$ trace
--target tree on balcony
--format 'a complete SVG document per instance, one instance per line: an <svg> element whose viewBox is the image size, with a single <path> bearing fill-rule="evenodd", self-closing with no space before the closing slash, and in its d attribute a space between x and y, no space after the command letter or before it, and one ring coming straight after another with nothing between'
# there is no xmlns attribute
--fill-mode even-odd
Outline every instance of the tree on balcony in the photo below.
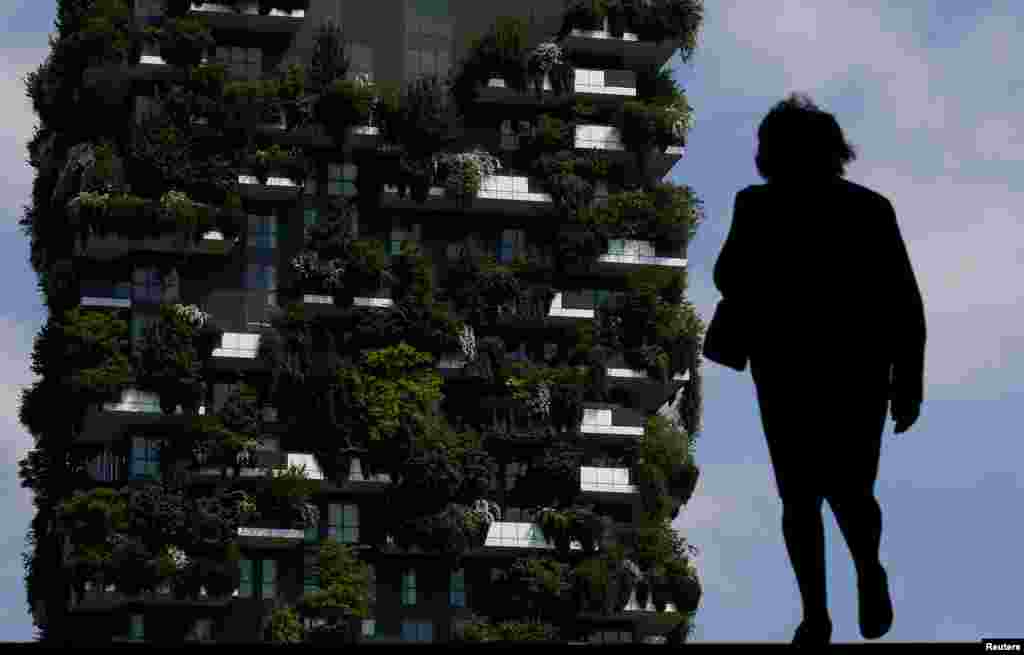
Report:
<svg viewBox="0 0 1024 655"><path fill-rule="evenodd" d="M369 570L366 564L357 557L351 547L328 540L323 540L319 547L319 590L305 594L299 602L298 609L300 615L308 617L326 617L330 626L344 638L347 617L365 618L369 611Z"/></svg>

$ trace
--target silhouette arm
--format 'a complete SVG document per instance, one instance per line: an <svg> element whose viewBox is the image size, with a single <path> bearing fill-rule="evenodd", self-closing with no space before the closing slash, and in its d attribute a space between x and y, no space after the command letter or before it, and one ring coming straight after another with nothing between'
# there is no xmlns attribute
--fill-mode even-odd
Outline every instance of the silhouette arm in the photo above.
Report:
<svg viewBox="0 0 1024 655"><path fill-rule="evenodd" d="M905 244L901 234L892 204L886 199L884 227L886 231L883 237L890 250L888 278L892 282L893 300L891 318L894 322L893 365L892 379L894 390L905 399L919 402L923 401L923 383L926 336L926 321L922 297Z"/></svg>
<svg viewBox="0 0 1024 655"><path fill-rule="evenodd" d="M743 252L745 248L747 230L741 226L746 224L747 220L748 195L745 189L737 193L734 203L733 217L729 232L715 264L713 272L713 282L723 297L735 298L740 292L740 288L743 283L740 277L743 264L746 258Z"/></svg>

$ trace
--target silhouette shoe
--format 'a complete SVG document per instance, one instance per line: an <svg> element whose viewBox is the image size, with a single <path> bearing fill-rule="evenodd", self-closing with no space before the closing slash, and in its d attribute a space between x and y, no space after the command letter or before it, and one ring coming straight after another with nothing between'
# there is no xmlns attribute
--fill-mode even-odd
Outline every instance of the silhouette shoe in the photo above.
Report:
<svg viewBox="0 0 1024 655"><path fill-rule="evenodd" d="M888 587L888 581L885 569L879 563L876 573L858 577L859 606L859 621L861 634L866 639L877 639L884 635L890 630L893 620L893 609Z"/></svg>
<svg viewBox="0 0 1024 655"><path fill-rule="evenodd" d="M797 627L792 644L797 646L826 645L830 643L832 631L832 624L829 618L809 620L806 619Z"/></svg>

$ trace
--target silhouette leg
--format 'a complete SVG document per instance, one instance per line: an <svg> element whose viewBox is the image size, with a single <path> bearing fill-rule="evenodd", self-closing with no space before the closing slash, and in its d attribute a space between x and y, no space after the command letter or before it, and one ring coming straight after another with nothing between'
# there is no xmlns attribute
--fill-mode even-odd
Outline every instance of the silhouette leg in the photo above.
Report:
<svg viewBox="0 0 1024 655"><path fill-rule="evenodd" d="M850 551L858 576L875 572L880 565L879 553L882 528L882 516L881 509L875 497L870 493L862 495L829 498L829 503L844 538Z"/></svg>
<svg viewBox="0 0 1024 655"><path fill-rule="evenodd" d="M828 618L825 564L824 529L821 511L822 502L820 498L816 502L808 501L784 503L783 507L782 530L788 554L794 571L801 596L805 621L817 622Z"/></svg>

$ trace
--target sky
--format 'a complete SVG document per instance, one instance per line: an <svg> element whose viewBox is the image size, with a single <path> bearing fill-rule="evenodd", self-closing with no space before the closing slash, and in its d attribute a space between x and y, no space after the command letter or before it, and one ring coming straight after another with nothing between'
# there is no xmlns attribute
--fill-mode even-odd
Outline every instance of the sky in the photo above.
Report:
<svg viewBox="0 0 1024 655"><path fill-rule="evenodd" d="M886 423L877 493L885 517L881 559L888 569L895 611L894 627L881 641L962 641L1021 636L1020 597L1024 575L1018 553L1024 530L1012 517L1024 500L1019 464L1024 457L1016 402L1024 401L1024 285L1024 136L1019 129L1024 111L1024 73L1011 63L1024 61L1024 8L1007 0L708 0L697 52L688 64L674 58L671 64L696 114L685 157L671 171L670 180L691 186L704 201L706 220L689 249L690 298L707 323L720 296L711 282L712 268L729 228L735 192L760 181L754 165L757 126L770 107L794 90L804 92L838 120L860 156L848 167L847 178L886 195L894 206L925 303L928 328L924 402L917 425L898 437ZM693 498L674 524L701 552L696 561L705 589L692 642L788 642L800 620L799 596L781 536L781 514L750 376L705 361L705 412L696 454L702 473ZM0 525L0 641L29 641L34 633L25 603L21 555L32 508L29 493L18 486L17 464L33 443L16 419L20 390L32 382L29 361L33 338L46 318L17 221L30 197L32 174L24 148L36 121L19 80L45 59L56 3L9 0L0 7L5 36L0 51L0 277L9 291L0 313L0 515L10 517ZM858 642L855 571L830 510L824 510L833 642Z"/></svg>

